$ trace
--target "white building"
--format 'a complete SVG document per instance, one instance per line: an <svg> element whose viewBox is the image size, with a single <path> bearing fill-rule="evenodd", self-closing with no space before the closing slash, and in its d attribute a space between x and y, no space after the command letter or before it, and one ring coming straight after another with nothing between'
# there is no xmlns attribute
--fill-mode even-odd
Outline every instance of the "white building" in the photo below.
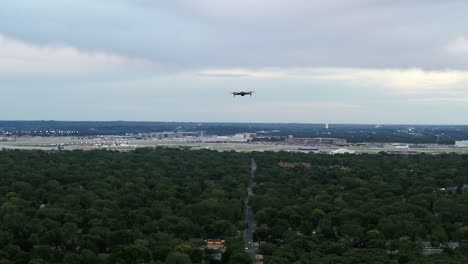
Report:
<svg viewBox="0 0 468 264"><path fill-rule="evenodd" d="M235 134L234 137L236 139L244 140L248 141L251 140L256 137L256 133L237 133L239 134Z"/></svg>
<svg viewBox="0 0 468 264"><path fill-rule="evenodd" d="M466 148L468 148L468 140L463 140L461 141L456 141L455 143L455 147Z"/></svg>

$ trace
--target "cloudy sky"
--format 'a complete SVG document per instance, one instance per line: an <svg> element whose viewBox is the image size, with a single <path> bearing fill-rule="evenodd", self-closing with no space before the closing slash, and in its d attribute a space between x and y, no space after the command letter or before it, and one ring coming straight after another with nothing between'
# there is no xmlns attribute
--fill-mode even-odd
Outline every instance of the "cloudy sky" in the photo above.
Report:
<svg viewBox="0 0 468 264"><path fill-rule="evenodd" d="M454 0L185 0L3 0L0 9L0 120L111 120L192 121L343 123L367 123L468 124L468 19L466 15L468 1ZM229 92L238 90L254 90L254 97L232 97Z"/></svg>

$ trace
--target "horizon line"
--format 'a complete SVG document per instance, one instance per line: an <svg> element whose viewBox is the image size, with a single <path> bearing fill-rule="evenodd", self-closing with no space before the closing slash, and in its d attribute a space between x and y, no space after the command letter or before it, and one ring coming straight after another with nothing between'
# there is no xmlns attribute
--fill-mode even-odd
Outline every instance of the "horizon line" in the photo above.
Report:
<svg viewBox="0 0 468 264"><path fill-rule="evenodd" d="M259 122L237 121L236 122L230 121L166 121L132 120L66 120L44 119L10 119L12 120L4 119L6 120L0 119L0 122L67 122L74 123L83 122L100 123L98 122L107 123L116 122L139 123L196 123L219 124L270 124L295 125L293 124L302 125L326 125L324 124L333 125L358 125L381 126L468 126L468 124L442 124L432 123L434 124L426 123L357 123L359 122L343 123L319 122L315 123L299 122L265 122L261 121Z"/></svg>

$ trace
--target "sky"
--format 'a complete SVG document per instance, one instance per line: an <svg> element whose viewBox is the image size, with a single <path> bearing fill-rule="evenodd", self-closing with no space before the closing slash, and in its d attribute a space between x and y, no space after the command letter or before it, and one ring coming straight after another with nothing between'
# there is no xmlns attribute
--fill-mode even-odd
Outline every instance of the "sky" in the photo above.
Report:
<svg viewBox="0 0 468 264"><path fill-rule="evenodd" d="M466 15L468 1L454 0L236 0L3 0L0 7L0 120L103 120L225 122L350 123L385 124L468 124L468 19ZM242 90L255 92L253 97L234 97L229 93Z"/></svg>

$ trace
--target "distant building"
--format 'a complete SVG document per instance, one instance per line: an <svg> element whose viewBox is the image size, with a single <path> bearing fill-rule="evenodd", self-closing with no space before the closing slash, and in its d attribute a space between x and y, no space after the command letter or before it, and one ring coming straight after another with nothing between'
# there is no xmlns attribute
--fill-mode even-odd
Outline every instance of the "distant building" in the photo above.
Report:
<svg viewBox="0 0 468 264"><path fill-rule="evenodd" d="M334 138L324 138L318 137L320 138L312 138L312 140L311 142L316 144L331 145L346 145L347 142L346 139Z"/></svg>
<svg viewBox="0 0 468 264"><path fill-rule="evenodd" d="M464 140L460 141L455 141L455 147L464 148L468 148L468 140Z"/></svg>
<svg viewBox="0 0 468 264"><path fill-rule="evenodd" d="M209 239L205 241L206 243L206 248L214 251L211 255L212 258L218 261L221 261L222 259L222 254L225 253L226 250L225 245L225 240L217 239Z"/></svg>
<svg viewBox="0 0 468 264"><path fill-rule="evenodd" d="M209 239L205 241L206 243L206 247L209 249L218 250L224 252L225 250L225 240L217 239Z"/></svg>
<svg viewBox="0 0 468 264"><path fill-rule="evenodd" d="M206 137L206 131L189 132L185 131L168 131L164 132L160 132L146 133L139 134L137 139L177 139L189 137L194 138Z"/></svg>
<svg viewBox="0 0 468 264"><path fill-rule="evenodd" d="M234 139L245 140L245 141L249 141L257 137L256 133L239 133L234 135Z"/></svg>
<svg viewBox="0 0 468 264"><path fill-rule="evenodd" d="M287 137L287 142L291 144L300 144L305 146L310 145L333 145L342 146L347 145L347 141L346 139L336 138L325 138L321 137L313 138L295 138L291 135Z"/></svg>

